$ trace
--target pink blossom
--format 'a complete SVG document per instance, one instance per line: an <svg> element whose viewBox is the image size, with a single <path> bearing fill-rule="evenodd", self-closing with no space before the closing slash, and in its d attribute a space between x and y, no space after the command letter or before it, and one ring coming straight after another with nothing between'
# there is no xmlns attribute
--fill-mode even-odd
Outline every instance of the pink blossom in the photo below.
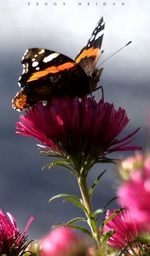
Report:
<svg viewBox="0 0 150 256"><path fill-rule="evenodd" d="M116 216L109 220L107 224L104 225L104 233L106 233L112 230L115 233L109 238L108 243L109 245L119 250L124 249L122 248L126 247L134 242L134 240L138 238L139 233L143 232L143 229L137 224L134 221L128 212L129 211L124 210L117 214L117 212L115 209L113 213L116 213ZM106 214L106 220L109 219L112 214L112 213L109 209Z"/></svg>
<svg viewBox="0 0 150 256"><path fill-rule="evenodd" d="M141 170L143 168L143 164L144 156L138 152L135 156L131 156L121 162L119 166L119 173L123 179L127 180L132 176L132 172L135 170Z"/></svg>
<svg viewBox="0 0 150 256"><path fill-rule="evenodd" d="M128 208L134 218L137 222L143 222L147 224L148 225L150 225L150 179L140 179L138 180L136 176L136 180L131 180L122 184L119 188L117 193L119 197L119 203L123 206Z"/></svg>
<svg viewBox="0 0 150 256"><path fill-rule="evenodd" d="M133 141L133 137L139 129L136 130L122 139L117 139L117 137L127 125L129 121L125 110L121 108L117 110L115 109L113 104L101 100L97 103L93 98L88 98L86 97L80 100L78 98L72 99L66 97L64 98L53 98L52 101L47 104L47 106L43 106L41 102L26 111L25 115L21 115L18 123L17 124L17 133L27 136L31 136L42 142L47 147L49 151L54 151L64 156L68 155L74 158L78 157L78 159L82 157L85 161L89 160L93 162L97 160L104 160L106 154L116 151L123 151L140 149L140 147L128 145Z"/></svg>
<svg viewBox="0 0 150 256"><path fill-rule="evenodd" d="M32 221L33 221L34 217L31 217L28 222L23 234L22 236L17 226L15 218L9 213L7 213L7 216L1 209L0 212L0 255L13 255L13 256L17 255L22 255L23 252L29 243L28 241L27 243L27 230Z"/></svg>
<svg viewBox="0 0 150 256"><path fill-rule="evenodd" d="M137 223L141 223L141 225L145 224L150 230L150 157L149 155L147 156L143 156L143 160L141 165L141 169L134 169L133 167L131 178L127 181L122 183L118 189L117 196L118 194L119 199L118 199L121 206L125 207L129 210L130 214L134 219Z"/></svg>
<svg viewBox="0 0 150 256"><path fill-rule="evenodd" d="M40 256L63 256L72 255L71 253L72 249L78 246L79 240L79 239L73 230L69 228L65 227L59 227L61 228L56 228L50 232L43 238L39 241L40 247Z"/></svg>

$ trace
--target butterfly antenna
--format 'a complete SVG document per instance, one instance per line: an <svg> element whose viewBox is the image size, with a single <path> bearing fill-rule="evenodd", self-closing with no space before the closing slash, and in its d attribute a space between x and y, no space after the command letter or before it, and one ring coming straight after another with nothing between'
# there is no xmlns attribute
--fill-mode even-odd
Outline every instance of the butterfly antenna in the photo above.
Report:
<svg viewBox="0 0 150 256"><path fill-rule="evenodd" d="M130 41L118 50L113 53L107 58L98 65L98 68L100 66L109 59L115 55L127 46L133 42L131 41Z"/></svg>

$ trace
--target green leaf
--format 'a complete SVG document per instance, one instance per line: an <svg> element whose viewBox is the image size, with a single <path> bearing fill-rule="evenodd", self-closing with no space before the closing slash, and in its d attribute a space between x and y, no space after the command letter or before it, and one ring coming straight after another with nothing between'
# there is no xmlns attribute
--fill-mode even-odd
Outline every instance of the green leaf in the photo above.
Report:
<svg viewBox="0 0 150 256"><path fill-rule="evenodd" d="M57 227L61 227L66 225L62 223L57 223L53 225L52 224L52 229Z"/></svg>
<svg viewBox="0 0 150 256"><path fill-rule="evenodd" d="M106 225L106 224L119 214L122 210L122 209L123 208L119 209L112 213L109 217L110 218L105 219L103 222L102 226Z"/></svg>
<svg viewBox="0 0 150 256"><path fill-rule="evenodd" d="M118 198L119 197L114 197L108 201L103 208L103 209L107 208L108 205L112 202Z"/></svg>
<svg viewBox="0 0 150 256"><path fill-rule="evenodd" d="M49 166L52 164L49 163L47 164L45 164L42 168L42 170L48 169L52 168Z"/></svg>
<svg viewBox="0 0 150 256"><path fill-rule="evenodd" d="M115 230L114 231L113 229L109 231L104 234L101 238L101 242L103 242L103 243L108 241L112 235L116 233Z"/></svg>
<svg viewBox="0 0 150 256"><path fill-rule="evenodd" d="M89 230L88 230L85 228L81 226L74 225L70 225L68 226L74 229L76 229L82 231L82 232L88 234L91 238L92 235Z"/></svg>
<svg viewBox="0 0 150 256"><path fill-rule="evenodd" d="M101 163L111 163L116 164L116 160L115 159L103 158L98 158L100 159L95 162L98 163L98 162Z"/></svg>
<svg viewBox="0 0 150 256"><path fill-rule="evenodd" d="M70 202L77 207L87 212L86 208L84 206L81 202L82 201L77 200L73 197L67 197L67 199L66 197L64 201L69 201Z"/></svg>
<svg viewBox="0 0 150 256"><path fill-rule="evenodd" d="M60 194L56 195L51 198L50 198L48 202L51 202L57 199L64 198L62 199L71 198L80 198L80 197L76 195L64 194Z"/></svg>
<svg viewBox="0 0 150 256"><path fill-rule="evenodd" d="M91 187L89 192L90 196L91 198L93 194L95 189L99 182L101 177L103 176L106 171L105 169L101 174L100 172L100 174L95 180Z"/></svg>
<svg viewBox="0 0 150 256"><path fill-rule="evenodd" d="M94 214L97 215L103 214L104 212L104 210L102 209L99 209L95 210Z"/></svg>
<svg viewBox="0 0 150 256"><path fill-rule="evenodd" d="M150 234L148 231L146 234L146 230L145 232L142 233L142 231L140 235L140 240L144 242L142 243L144 243L148 242L150 245Z"/></svg>
<svg viewBox="0 0 150 256"><path fill-rule="evenodd" d="M78 222L86 222L86 219L82 217L77 217L67 222L66 225L69 226Z"/></svg>
<svg viewBox="0 0 150 256"><path fill-rule="evenodd" d="M69 162L63 159L64 160L56 160L51 163L48 164L43 167L42 169L46 169L44 168L50 169L55 166L60 166L65 168L69 170L72 174L76 174L74 170L70 164L69 163Z"/></svg>
<svg viewBox="0 0 150 256"><path fill-rule="evenodd" d="M41 144L37 144L38 150L39 150L41 155L51 157L58 157L62 158L63 157L61 153L62 152L59 152L55 150L49 149L51 148L45 147L45 146Z"/></svg>
<svg viewBox="0 0 150 256"><path fill-rule="evenodd" d="M63 224L59 223L52 226L52 228L54 228L64 226L68 226L71 228L82 231L82 232L88 234L91 238L92 235L89 230L84 227L76 225L69 224L69 225L68 224L69 222L65 224Z"/></svg>
<svg viewBox="0 0 150 256"><path fill-rule="evenodd" d="M44 151L45 150L40 150L40 155L50 157L57 157L61 158L64 157L60 154L56 152L50 151L47 152L46 150Z"/></svg>
<svg viewBox="0 0 150 256"><path fill-rule="evenodd" d="M91 227L92 225L92 229L96 232L97 232L96 221L95 215L91 216L90 215L90 220L87 221L87 222Z"/></svg>

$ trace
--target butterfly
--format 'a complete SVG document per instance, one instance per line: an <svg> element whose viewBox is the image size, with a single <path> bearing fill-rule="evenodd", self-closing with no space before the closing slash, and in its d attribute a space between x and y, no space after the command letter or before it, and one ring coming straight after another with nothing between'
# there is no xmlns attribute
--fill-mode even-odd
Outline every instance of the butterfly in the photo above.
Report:
<svg viewBox="0 0 150 256"><path fill-rule="evenodd" d="M68 96L71 97L83 97L88 94L95 90L100 79L103 68L96 68L99 58L101 54L101 47L103 39L105 24L102 16L102 18L99 21L90 38L85 46L81 50L74 60L69 57L58 52L42 48L32 48L27 50L23 56L22 59L23 72L18 82L20 90L12 100L12 107L15 109L20 111L37 103L40 101L49 101L51 98L56 97Z"/></svg>

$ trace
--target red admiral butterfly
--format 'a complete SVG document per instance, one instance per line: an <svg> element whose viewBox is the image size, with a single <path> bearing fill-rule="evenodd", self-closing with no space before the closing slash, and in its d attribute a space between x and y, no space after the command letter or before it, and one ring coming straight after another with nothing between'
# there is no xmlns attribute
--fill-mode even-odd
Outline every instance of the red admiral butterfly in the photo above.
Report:
<svg viewBox="0 0 150 256"><path fill-rule="evenodd" d="M21 89L16 95L12 101L12 105L14 109L20 110L33 105L40 101L47 101L55 96L60 97L58 96L82 97L86 95L95 90L101 74L102 68L98 69L96 66L101 52L101 48L103 37L103 32L105 25L103 18L101 18L86 45L80 52L74 60L64 55L57 52L41 48L32 48L27 50L22 58L23 72L18 82Z"/></svg>

